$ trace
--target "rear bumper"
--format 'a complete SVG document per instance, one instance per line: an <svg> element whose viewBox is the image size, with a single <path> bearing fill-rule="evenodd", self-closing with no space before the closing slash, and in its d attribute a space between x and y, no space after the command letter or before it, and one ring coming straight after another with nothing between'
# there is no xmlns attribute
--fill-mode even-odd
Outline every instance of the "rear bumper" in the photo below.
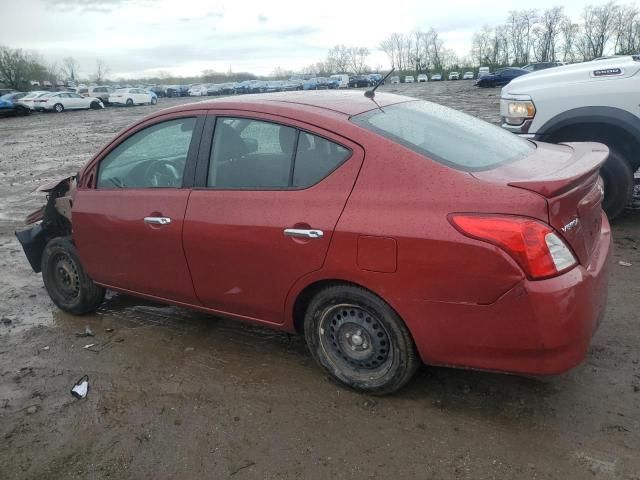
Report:
<svg viewBox="0 0 640 480"><path fill-rule="evenodd" d="M523 280L492 304L488 305L417 301L400 302L400 313L407 322L424 363L533 375L551 375L563 373L581 363L586 354L592 337L604 315L606 303L611 246L611 234L608 222L604 213L601 237L588 265L581 265L558 277L539 281Z"/></svg>

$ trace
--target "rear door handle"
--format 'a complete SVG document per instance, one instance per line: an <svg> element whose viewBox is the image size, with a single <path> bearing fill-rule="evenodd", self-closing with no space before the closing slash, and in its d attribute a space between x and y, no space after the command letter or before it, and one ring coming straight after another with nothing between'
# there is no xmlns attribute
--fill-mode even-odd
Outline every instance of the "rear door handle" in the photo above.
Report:
<svg viewBox="0 0 640 480"><path fill-rule="evenodd" d="M167 217L144 217L144 222L148 224L161 225L167 225L171 223L171 219Z"/></svg>
<svg viewBox="0 0 640 480"><path fill-rule="evenodd" d="M284 230L284 235L290 237L303 238L318 239L323 238L324 234L323 230L309 229L300 229L290 228Z"/></svg>

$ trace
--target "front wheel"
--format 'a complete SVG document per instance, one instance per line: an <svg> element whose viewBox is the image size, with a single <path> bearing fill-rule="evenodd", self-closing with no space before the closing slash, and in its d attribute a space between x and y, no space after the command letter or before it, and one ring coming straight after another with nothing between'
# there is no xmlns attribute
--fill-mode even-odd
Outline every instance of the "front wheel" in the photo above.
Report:
<svg viewBox="0 0 640 480"><path fill-rule="evenodd" d="M157 104L157 100L156 98L152 98L150 102L152 104L150 105L155 105Z"/></svg>
<svg viewBox="0 0 640 480"><path fill-rule="evenodd" d="M90 104L90 108L94 110L100 109L100 104L97 102L93 102Z"/></svg>
<svg viewBox="0 0 640 480"><path fill-rule="evenodd" d="M131 99L127 99L126 102L126 106L133 106L133 100Z"/></svg>
<svg viewBox="0 0 640 480"><path fill-rule="evenodd" d="M413 341L403 322L391 307L374 294L362 288L349 285L336 285L320 291L312 300L307 308L304 320L305 339L315 360L331 379L342 385L370 394L381 395L393 393L403 387L412 377L418 367L419 361Z"/></svg>
<svg viewBox="0 0 640 480"><path fill-rule="evenodd" d="M54 105L54 108L55 112L60 113L62 113L64 110L64 106L62 104L58 103Z"/></svg>
<svg viewBox="0 0 640 480"><path fill-rule="evenodd" d="M70 237L57 237L48 242L43 252L41 267L44 285L52 301L62 310L75 315L81 315L94 312L102 302L105 294L105 290L93 282L83 269L76 249Z"/></svg>

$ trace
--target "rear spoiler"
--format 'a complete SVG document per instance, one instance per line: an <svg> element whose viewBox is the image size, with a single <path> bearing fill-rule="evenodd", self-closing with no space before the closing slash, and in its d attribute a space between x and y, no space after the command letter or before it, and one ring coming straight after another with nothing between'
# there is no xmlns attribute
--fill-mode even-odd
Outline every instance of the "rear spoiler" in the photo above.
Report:
<svg viewBox="0 0 640 480"><path fill-rule="evenodd" d="M565 168L554 172L548 176L541 176L528 179L515 181L508 183L511 186L536 192L548 198L562 194L570 190L590 177L598 174L600 168L605 162L609 155L609 150L607 146L603 144L591 142L569 142L560 144L570 147L573 151L571 156L571 160Z"/></svg>

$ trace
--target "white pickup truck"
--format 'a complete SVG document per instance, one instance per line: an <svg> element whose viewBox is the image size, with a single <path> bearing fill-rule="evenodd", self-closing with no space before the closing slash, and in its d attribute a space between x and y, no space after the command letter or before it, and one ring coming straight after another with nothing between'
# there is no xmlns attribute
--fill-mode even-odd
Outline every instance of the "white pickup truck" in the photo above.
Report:
<svg viewBox="0 0 640 480"><path fill-rule="evenodd" d="M502 89L500 109L504 128L514 133L536 140L554 143L574 141L594 141L606 144L610 150L609 158L601 169L605 192L603 207L611 219L617 216L630 201L634 182L634 173L640 166L640 56L622 56L607 59L563 66L539 71L516 78Z"/></svg>

